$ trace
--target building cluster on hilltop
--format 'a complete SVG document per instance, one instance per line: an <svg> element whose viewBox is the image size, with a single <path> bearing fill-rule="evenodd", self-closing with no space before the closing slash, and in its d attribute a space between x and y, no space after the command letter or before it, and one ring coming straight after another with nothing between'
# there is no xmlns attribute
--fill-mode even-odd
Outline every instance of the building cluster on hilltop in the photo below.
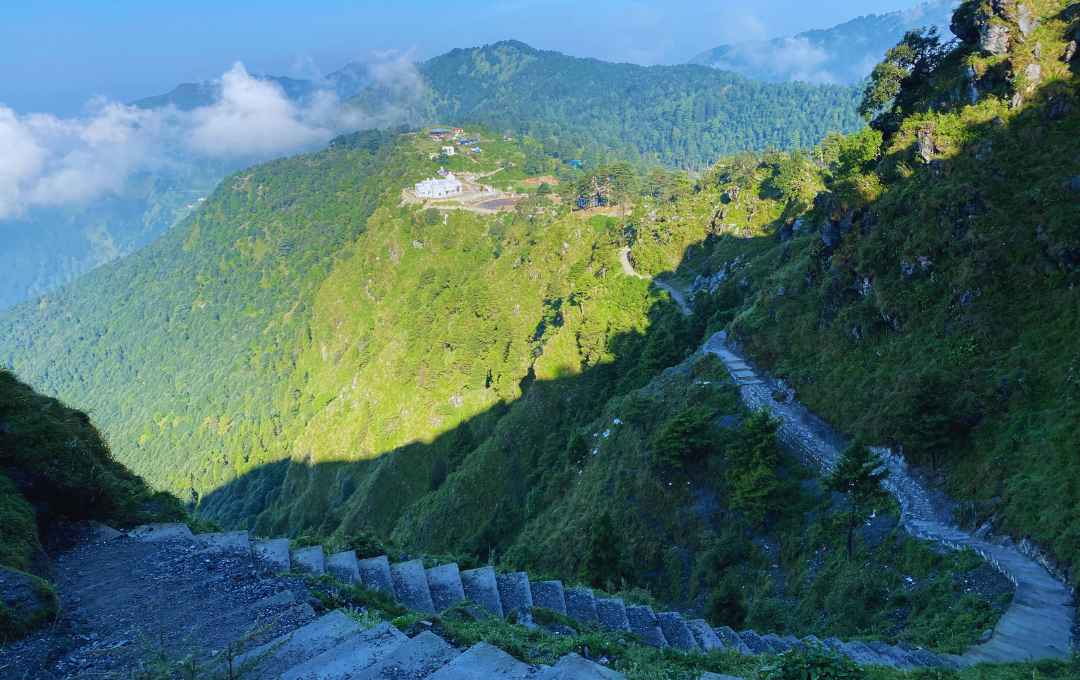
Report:
<svg viewBox="0 0 1080 680"><path fill-rule="evenodd" d="M445 177L428 179L415 184L415 190L417 197L424 199L437 199L460 195L463 191L463 183L455 177L453 173L447 172Z"/></svg>

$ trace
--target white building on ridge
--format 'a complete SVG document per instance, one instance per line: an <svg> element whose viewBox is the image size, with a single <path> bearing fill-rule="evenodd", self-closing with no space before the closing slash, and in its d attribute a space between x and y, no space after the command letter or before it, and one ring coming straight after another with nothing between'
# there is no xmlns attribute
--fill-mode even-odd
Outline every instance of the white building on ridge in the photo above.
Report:
<svg viewBox="0 0 1080 680"><path fill-rule="evenodd" d="M439 179L428 179L415 184L415 190L416 194L419 198L428 199L439 199L459 195L463 192L463 185L452 173L448 173L445 178Z"/></svg>

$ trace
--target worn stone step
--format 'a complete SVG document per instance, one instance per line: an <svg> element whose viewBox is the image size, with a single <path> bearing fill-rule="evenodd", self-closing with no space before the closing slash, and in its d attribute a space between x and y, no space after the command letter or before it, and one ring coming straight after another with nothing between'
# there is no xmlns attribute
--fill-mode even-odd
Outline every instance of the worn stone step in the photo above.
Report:
<svg viewBox="0 0 1080 680"><path fill-rule="evenodd" d="M336 578L348 584L360 583L360 577L357 557L354 551L348 550L331 555L326 558L326 571Z"/></svg>
<svg viewBox="0 0 1080 680"><path fill-rule="evenodd" d="M858 641L847 641L842 644L841 651L851 659L861 665L881 665L886 662L879 654L863 643Z"/></svg>
<svg viewBox="0 0 1080 680"><path fill-rule="evenodd" d="M429 613L435 613L435 608L428 584L426 571L421 560L417 559L410 561L391 565L390 569L397 601L408 608L417 611Z"/></svg>
<svg viewBox="0 0 1080 680"><path fill-rule="evenodd" d="M320 576L326 572L325 553L321 545L307 547L293 550L291 553L291 560L293 567L302 572Z"/></svg>
<svg viewBox="0 0 1080 680"><path fill-rule="evenodd" d="M471 647L430 676L428 680L524 680L532 675L532 668L490 644L482 642Z"/></svg>
<svg viewBox="0 0 1080 680"><path fill-rule="evenodd" d="M778 635L771 633L760 634L761 640L769 647L770 651L777 654L788 651L792 648L788 642Z"/></svg>
<svg viewBox="0 0 1080 680"><path fill-rule="evenodd" d="M198 534L194 536L196 542L204 551L247 555L251 554L252 548L248 531L232 531L230 532L221 532Z"/></svg>
<svg viewBox="0 0 1080 680"><path fill-rule="evenodd" d="M723 649L724 645L720 638L704 619L695 619L686 621L687 626L693 635L698 647L705 652L709 652L718 649Z"/></svg>
<svg viewBox="0 0 1080 680"><path fill-rule="evenodd" d="M659 625L656 615L649 607L637 605L626 606L626 611L631 632L640 637L645 644L661 648L669 646L667 641Z"/></svg>
<svg viewBox="0 0 1080 680"><path fill-rule="evenodd" d="M386 554L372 558L358 560L358 570L360 574L361 583L368 589L379 591L394 597L395 595L390 569L389 561Z"/></svg>
<svg viewBox="0 0 1080 680"><path fill-rule="evenodd" d="M675 612L657 613L657 620L666 639L671 647L685 651L694 651L698 650L697 642L682 616Z"/></svg>
<svg viewBox="0 0 1080 680"><path fill-rule="evenodd" d="M725 647L744 655L751 655L755 653L743 641L737 632L727 626L718 626L713 630L721 640Z"/></svg>
<svg viewBox="0 0 1080 680"><path fill-rule="evenodd" d="M751 630L738 631L739 637L750 650L752 654L758 655L762 654L771 653L771 646L766 642L755 632Z"/></svg>
<svg viewBox="0 0 1080 680"><path fill-rule="evenodd" d="M893 646L881 641L867 641L864 644L884 659L891 662L894 667L905 670L914 668L918 665L913 663L911 658L905 651L898 647Z"/></svg>
<svg viewBox="0 0 1080 680"><path fill-rule="evenodd" d="M442 611L466 599L458 565L453 562L428 569L426 573L433 603L437 611Z"/></svg>
<svg viewBox="0 0 1080 680"><path fill-rule="evenodd" d="M461 654L440 637L430 632L426 631L396 647L374 664L363 670L350 675L350 680L370 680L426 678Z"/></svg>
<svg viewBox="0 0 1080 680"><path fill-rule="evenodd" d="M533 601L535 607L542 607L566 616L566 610L564 589L561 581L553 580L553 581L531 582L531 589Z"/></svg>
<svg viewBox="0 0 1080 680"><path fill-rule="evenodd" d="M817 649L825 648L824 642L816 636L811 634L803 637L802 641L804 648Z"/></svg>
<svg viewBox="0 0 1080 680"><path fill-rule="evenodd" d="M512 572L497 575L496 580L503 612L505 616L509 616L513 613L519 615L528 615L533 606L533 601L529 579L526 572Z"/></svg>
<svg viewBox="0 0 1080 680"><path fill-rule="evenodd" d="M544 669L534 677L538 680L620 680L625 679L626 675L587 660L575 653L571 653L561 658L554 666Z"/></svg>
<svg viewBox="0 0 1080 680"><path fill-rule="evenodd" d="M180 541L193 541L194 537L189 527L182 523L152 523L138 526L127 532L128 537L138 541L149 542Z"/></svg>
<svg viewBox="0 0 1080 680"><path fill-rule="evenodd" d="M580 623L588 625L594 625L598 623L594 594L590 588L572 588L565 591L567 616Z"/></svg>
<svg viewBox="0 0 1080 680"><path fill-rule="evenodd" d="M346 639L362 630L358 623L342 611L335 610L293 631L243 654L236 659L233 667L240 677L247 679L276 679L284 672L338 645Z"/></svg>
<svg viewBox="0 0 1080 680"><path fill-rule="evenodd" d="M277 573L289 571L291 567L289 544L289 539L258 539L251 544L256 564L267 571Z"/></svg>
<svg viewBox="0 0 1080 680"><path fill-rule="evenodd" d="M480 568L464 571L460 574L465 595L468 600L482 607L490 613L501 618L504 617L494 567L486 566Z"/></svg>
<svg viewBox="0 0 1080 680"><path fill-rule="evenodd" d="M281 680L344 680L375 664L399 646L407 642L409 638L389 623L383 622L371 628L354 634L335 646L291 668L282 674Z"/></svg>
<svg viewBox="0 0 1080 680"><path fill-rule="evenodd" d="M619 598L596 598L595 605L598 621L601 627L609 630L630 631L629 619L627 617L625 604L623 600Z"/></svg>

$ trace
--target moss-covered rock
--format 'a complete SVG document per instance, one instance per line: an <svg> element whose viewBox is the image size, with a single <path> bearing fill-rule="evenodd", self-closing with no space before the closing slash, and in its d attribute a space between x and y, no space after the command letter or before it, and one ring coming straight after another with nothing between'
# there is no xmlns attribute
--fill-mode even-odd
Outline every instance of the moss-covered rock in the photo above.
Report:
<svg viewBox="0 0 1080 680"><path fill-rule="evenodd" d="M59 611L59 602L53 587L43 579L21 571L0 566L0 642L15 639L40 626L54 619Z"/></svg>

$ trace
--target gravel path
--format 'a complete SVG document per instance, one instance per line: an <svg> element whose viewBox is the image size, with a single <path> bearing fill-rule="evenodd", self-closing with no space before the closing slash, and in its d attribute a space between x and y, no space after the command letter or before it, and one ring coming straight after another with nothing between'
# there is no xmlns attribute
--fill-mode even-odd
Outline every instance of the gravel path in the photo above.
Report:
<svg viewBox="0 0 1080 680"><path fill-rule="evenodd" d="M100 539L88 532L72 538L72 546L53 556L55 583L61 599L61 616L55 624L15 643L0 647L0 678L15 680L51 680L125 678L145 673L157 658L176 662L190 655L200 656L205 670L206 653L220 652L238 641L259 642L314 618L304 586L295 580L265 576L257 573L250 555L210 554L191 542L141 542L124 537Z"/></svg>

